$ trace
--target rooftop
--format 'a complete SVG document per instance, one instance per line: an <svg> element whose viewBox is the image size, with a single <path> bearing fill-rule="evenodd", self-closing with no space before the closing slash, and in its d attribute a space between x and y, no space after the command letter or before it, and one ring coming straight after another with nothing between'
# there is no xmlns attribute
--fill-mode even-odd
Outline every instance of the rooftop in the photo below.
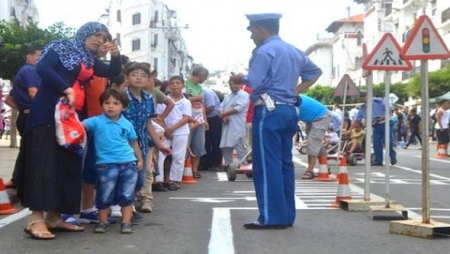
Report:
<svg viewBox="0 0 450 254"><path fill-rule="evenodd" d="M343 24L348 23L359 23L364 21L364 14L360 14L352 16L342 19L332 22L326 29L326 31L333 33L337 31Z"/></svg>

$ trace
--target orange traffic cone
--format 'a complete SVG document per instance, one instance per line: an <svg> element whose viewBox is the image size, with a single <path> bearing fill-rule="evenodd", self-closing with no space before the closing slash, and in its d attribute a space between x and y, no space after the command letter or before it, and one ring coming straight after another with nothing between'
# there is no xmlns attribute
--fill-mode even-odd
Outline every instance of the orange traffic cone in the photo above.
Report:
<svg viewBox="0 0 450 254"><path fill-rule="evenodd" d="M194 184L198 182L193 177L191 161L190 157L187 157L185 161L185 166L183 174L182 183L190 184Z"/></svg>
<svg viewBox="0 0 450 254"><path fill-rule="evenodd" d="M441 159L447 159L447 154L446 152L447 148L445 144L440 144L442 145L438 145L438 151L436 157L436 158Z"/></svg>
<svg viewBox="0 0 450 254"><path fill-rule="evenodd" d="M332 181L334 180L329 177L327 158L326 156L320 156L319 159L319 170L317 178L314 179L317 181Z"/></svg>
<svg viewBox="0 0 450 254"><path fill-rule="evenodd" d="M329 206L337 208L341 206L340 205L341 200L345 200L352 199L351 196L351 192L350 192L348 175L346 163L346 158L341 158L341 162L339 168L339 183L338 190L335 202L335 203Z"/></svg>
<svg viewBox="0 0 450 254"><path fill-rule="evenodd" d="M14 209L11 204L3 181L1 177L0 179L0 215L4 215L17 213L19 211L15 209Z"/></svg>

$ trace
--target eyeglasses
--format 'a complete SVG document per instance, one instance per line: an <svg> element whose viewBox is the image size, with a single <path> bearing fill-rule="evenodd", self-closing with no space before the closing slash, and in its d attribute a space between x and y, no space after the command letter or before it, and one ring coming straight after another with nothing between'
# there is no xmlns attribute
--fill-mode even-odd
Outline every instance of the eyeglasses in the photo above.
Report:
<svg viewBox="0 0 450 254"><path fill-rule="evenodd" d="M143 78L145 79L150 77L146 74L145 74L141 73L143 74L137 73L131 73L131 75L130 73L131 77L136 78Z"/></svg>

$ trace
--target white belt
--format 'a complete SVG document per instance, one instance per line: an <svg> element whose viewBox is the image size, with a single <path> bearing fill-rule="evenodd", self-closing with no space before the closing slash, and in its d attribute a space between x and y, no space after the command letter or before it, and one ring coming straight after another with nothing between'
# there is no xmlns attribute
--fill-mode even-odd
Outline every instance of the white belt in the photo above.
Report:
<svg viewBox="0 0 450 254"><path fill-rule="evenodd" d="M265 105L264 101L261 99L259 99L254 102L254 106ZM274 104L280 105L284 105L293 106L295 105L291 103L287 103L278 101L274 101L276 103Z"/></svg>

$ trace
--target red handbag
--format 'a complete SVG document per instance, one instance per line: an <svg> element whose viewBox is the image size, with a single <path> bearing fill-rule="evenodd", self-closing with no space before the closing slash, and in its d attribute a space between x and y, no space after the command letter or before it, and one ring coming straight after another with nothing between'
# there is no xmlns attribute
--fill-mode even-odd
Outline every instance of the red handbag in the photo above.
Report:
<svg viewBox="0 0 450 254"><path fill-rule="evenodd" d="M79 120L77 115L73 107L68 103L67 99L61 98L57 104L55 110L55 116L56 136L58 144L65 148L82 156L83 154L86 143L86 134L83 126Z"/></svg>

